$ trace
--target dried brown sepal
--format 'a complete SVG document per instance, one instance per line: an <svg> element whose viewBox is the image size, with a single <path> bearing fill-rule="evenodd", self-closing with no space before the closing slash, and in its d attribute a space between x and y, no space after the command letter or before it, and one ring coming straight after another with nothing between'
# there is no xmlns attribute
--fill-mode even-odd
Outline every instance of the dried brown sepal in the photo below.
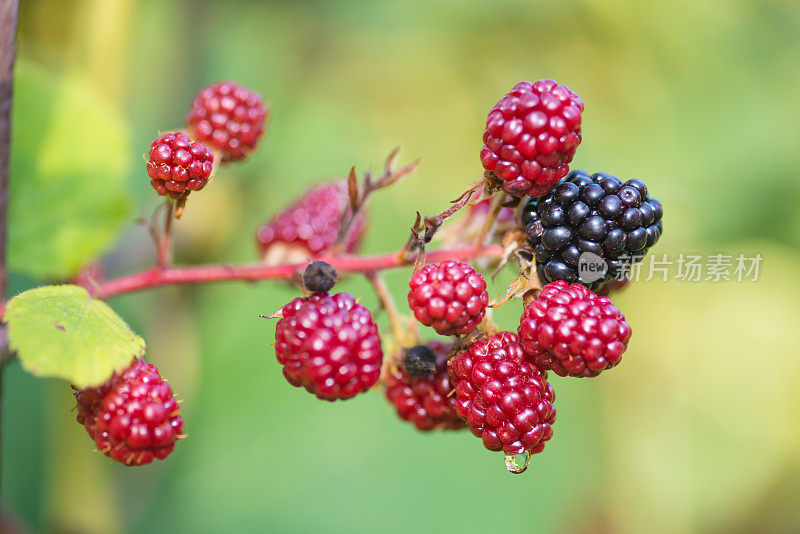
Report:
<svg viewBox="0 0 800 534"><path fill-rule="evenodd" d="M490 195L494 193L503 189L503 184L502 180L491 171L486 171L482 180L482 184L487 195Z"/></svg>
<svg viewBox="0 0 800 534"><path fill-rule="evenodd" d="M393 185L416 169L419 164L419 159L406 166L398 169L396 166L400 151L400 147L396 147L388 156L385 165L384 172L380 179L373 185L373 190L382 189Z"/></svg>
<svg viewBox="0 0 800 534"><path fill-rule="evenodd" d="M415 222L411 229L411 234L408 241L399 254L402 259L408 261L416 256L415 270L418 270L424 263L425 248L430 243L437 232L441 227L444 220L441 216L427 217L423 218L419 212L416 212L416 217Z"/></svg>
<svg viewBox="0 0 800 534"><path fill-rule="evenodd" d="M488 308L494 308L499 307L513 298L518 297L523 299L523 303L526 307L528 302L536 298L541 291L541 285L535 272L535 263L528 250L518 250L512 254L520 262L519 275L508 287L505 296L489 303Z"/></svg>
<svg viewBox="0 0 800 534"><path fill-rule="evenodd" d="M383 173L378 180L374 181L370 172L365 173L360 188L359 186L355 167L351 167L347 180L348 194L351 209L343 213L339 231L336 242L331 249L334 256L341 251L353 221L366 204L372 193L395 184L402 178L415 170L418 164L418 160L407 166L397 169L396 163L400 150L399 146L392 151L387 159Z"/></svg>
<svg viewBox="0 0 800 534"><path fill-rule="evenodd" d="M183 196L179 198L176 202L174 211L174 215L176 219L180 219L185 209L185 206L188 198L188 194L187 196Z"/></svg>
<svg viewBox="0 0 800 534"><path fill-rule="evenodd" d="M351 167L348 177L347 183L348 185L348 191L351 209L355 210L358 205L359 195L357 179L355 171L355 167Z"/></svg>
<svg viewBox="0 0 800 534"><path fill-rule="evenodd" d="M283 318L282 312L282 308L268 315L260 315L257 317L261 318L274 319L279 319Z"/></svg>
<svg viewBox="0 0 800 534"><path fill-rule="evenodd" d="M494 279L508 263L512 258L518 260L522 265L522 262L530 262L530 253L526 249L527 244L524 230L515 229L504 234L501 244L503 247L503 255L494 271L493 271L490 278Z"/></svg>

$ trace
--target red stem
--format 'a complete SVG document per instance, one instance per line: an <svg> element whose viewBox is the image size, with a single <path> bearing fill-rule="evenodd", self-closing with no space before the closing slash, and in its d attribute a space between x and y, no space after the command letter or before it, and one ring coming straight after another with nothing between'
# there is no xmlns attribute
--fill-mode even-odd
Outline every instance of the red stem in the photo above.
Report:
<svg viewBox="0 0 800 534"><path fill-rule="evenodd" d="M155 268L109 280L100 283L92 290L97 298L104 299L114 296L167 285L178 285L228 281L253 281L271 279L289 279L306 267L306 263L267 266L259 264L243 265L204 265L185 267ZM396 252L378 256L345 256L317 258L330 264L340 272L358 272L365 273L411 265L414 261L404 260ZM447 250L435 250L427 254L428 261L440 261L446 259L452 259L464 261L479 257L501 256L504 249L500 246L472 247Z"/></svg>
<svg viewBox="0 0 800 534"><path fill-rule="evenodd" d="M101 282L95 286L86 288L97 298L106 299L115 296L170 285L183 285L230 281L254 281L272 279L290 279L305 268L308 263L297 263L268 266L260 264L240 265L228 265L220 264L162 268L157 267ZM403 259L397 252L378 256L343 256L318 258L332 265L340 272L352 272L369 273L412 265L415 260ZM503 246L491 245L482 247L473 246L447 250L440 249L427 253L427 259L434 262L449 259L464 261L481 257L500 257L504 252ZM0 321L2 320L7 302L0 300Z"/></svg>

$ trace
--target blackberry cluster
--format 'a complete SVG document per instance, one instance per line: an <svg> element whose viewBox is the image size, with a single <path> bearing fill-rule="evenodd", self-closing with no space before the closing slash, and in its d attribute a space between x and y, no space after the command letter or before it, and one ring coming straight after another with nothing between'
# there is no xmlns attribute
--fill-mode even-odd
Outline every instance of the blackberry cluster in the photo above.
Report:
<svg viewBox="0 0 800 534"><path fill-rule="evenodd" d="M432 327L441 335L465 335L473 331L483 320L488 301L487 285L482 276L468 263L451 260L447 260L436 264L429 264L412 274L409 283L408 303L416 318L421 324Z"/></svg>
<svg viewBox="0 0 800 534"><path fill-rule="evenodd" d="M333 246L337 239L343 219L347 219L352 215L346 184L342 182L328 182L311 187L294 203L281 211L259 228L256 234L256 242L264 262L270 264L299 261L325 253ZM344 251L350 253L355 252L358 248L366 228L366 219L363 212L358 212L353 219L344 242Z"/></svg>
<svg viewBox="0 0 800 534"><path fill-rule="evenodd" d="M500 179L506 192L517 197L526 196L537 197L552 190L556 183L568 173L568 167L581 140L581 115L585 106L575 92L551 79L545 79L534 82L520 82L492 108L488 115L483 139L484 143L480 156L483 167Z"/></svg>
<svg viewBox="0 0 800 534"><path fill-rule="evenodd" d="M232 81L222 81L213 84L200 91L194 100L187 119L187 125L197 139L210 144L222 153L223 162L241 160L255 148L264 131L269 112L258 94Z"/></svg>
<svg viewBox="0 0 800 534"><path fill-rule="evenodd" d="M200 190L207 184L213 169L213 155L210 149L201 143L193 140L182 132L162 134L152 142L148 154L146 169L151 181L151 186L162 196L170 195L174 200L186 196L192 191Z"/></svg>
<svg viewBox="0 0 800 534"><path fill-rule="evenodd" d="M102 453L128 466L149 464L154 458L165 459L173 450L176 442L183 434L183 421L180 415L180 408L168 383L160 375L156 367L137 357L125 371L113 375L104 385L76 390L77 412L77 421L83 425Z"/></svg>
<svg viewBox="0 0 800 534"><path fill-rule="evenodd" d="M510 332L501 332L472 343L467 350L453 357L449 363L451 377L455 383L456 398L455 410L475 436L482 438L485 447L493 451L503 451L508 455L524 453L533 454L540 453L553 434L552 425L556 420L556 411L554 406L555 392L546 379L546 372L539 369L527 356L517 335Z"/></svg>
<svg viewBox="0 0 800 534"><path fill-rule="evenodd" d="M524 208L521 221L526 230L528 241L534 252L539 279L544 284L554 281L578 282L592 289L596 289L623 274L632 262L640 261L644 255L659 239L663 231L661 202L654 198L649 198L645 183L634 178L623 183L619 178L602 172L591 175L585 171L575 169L552 192L536 200L531 198ZM579 275L579 260L582 254L588 252L600 257L609 267L600 279Z"/></svg>
<svg viewBox="0 0 800 534"><path fill-rule="evenodd" d="M527 306L520 320L518 334L525 351L540 369L551 369L560 376L593 377L618 364L631 336L631 328L618 308L606 297L598 295L580 284L568 284L563 281L556 281L545 286L540 296Z"/></svg>
<svg viewBox="0 0 800 534"><path fill-rule="evenodd" d="M275 335L276 341L275 349L278 361L283 367L283 373L288 382L297 387L305 387L307 391L324 400L349 399L373 386L379 378L383 357L381 341L370 311L348 293L331 294L315 293L307 297L294 299L281 309L282 319L277 323Z"/></svg>
<svg viewBox="0 0 800 534"><path fill-rule="evenodd" d="M418 346L408 350L403 360L403 364L386 376L386 397L394 405L399 417L414 424L421 432L436 429L457 429L464 428L464 423L455 411L455 396L450 393L455 387L449 375L447 364L449 346L435 340L425 345Z"/></svg>

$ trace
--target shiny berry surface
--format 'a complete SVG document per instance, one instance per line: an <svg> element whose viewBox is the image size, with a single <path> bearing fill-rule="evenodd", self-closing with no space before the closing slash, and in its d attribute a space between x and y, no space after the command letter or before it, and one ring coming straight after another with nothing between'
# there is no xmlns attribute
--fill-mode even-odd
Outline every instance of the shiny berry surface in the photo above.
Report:
<svg viewBox="0 0 800 534"><path fill-rule="evenodd" d="M553 370L559 376L592 377L619 364L631 336L631 328L620 311L607 297L599 296L584 286L558 281L545 286L540 296L527 306L521 318L518 334L526 352L540 368Z"/></svg>
<svg viewBox="0 0 800 534"><path fill-rule="evenodd" d="M558 280L581 283L594 290L599 289L612 280L624 277L632 264L640 261L650 248L656 244L663 232L662 205L657 199L649 197L647 188L642 180L632 179L625 182L607 173L590 174L585 171L575 170L570 173L552 192L538 199L530 199L523 208L522 223L525 227L528 242L535 255L539 280L544 284ZM585 270L590 262L581 263L581 255L591 253L596 257L586 256L592 263L602 266L598 259L605 263L606 272Z"/></svg>
<svg viewBox="0 0 800 534"><path fill-rule="evenodd" d="M554 406L555 394L544 373L527 358L516 334L508 332L501 332L470 344L469 349L452 358L449 364L450 374L456 385L456 411L475 436L482 438L485 447L493 451L503 451L508 455L524 453L534 454L543 451L546 442L552 437L552 425L555 421L556 411Z"/></svg>
<svg viewBox="0 0 800 534"><path fill-rule="evenodd" d="M533 83L525 81L519 83L492 108L488 115L483 139L484 143L480 156L483 167L501 180L505 191L512 195L538 197L550 191L560 179L567 175L569 165L581 140L581 116L585 105L575 92L551 79L544 79Z"/></svg>
<svg viewBox="0 0 800 534"><path fill-rule="evenodd" d="M152 142L147 156L146 169L152 186L160 195L169 196L176 199L203 188L211 176L213 165L213 155L210 149L201 143L193 140L182 132L162 134Z"/></svg>
<svg viewBox="0 0 800 534"><path fill-rule="evenodd" d="M268 263L281 263L291 261L301 261L323 254L336 242L343 220L350 220L351 210L345 182L333 182L318 185L309 189L293 204L280 212L260 227L256 234L256 241L262 258ZM366 227L366 220L362 212L353 219L344 242L344 251L350 253L357 251Z"/></svg>
<svg viewBox="0 0 800 534"><path fill-rule="evenodd" d="M348 399L367 390L376 383L380 375L383 356L378 330L368 309L355 301L354 297L348 293L330 294L315 293L307 297L294 299L281 309L282 318L277 324L275 333L276 343L275 348L278 361L283 367L284 376L294 386L303 388L324 400Z"/></svg>
<svg viewBox="0 0 800 534"><path fill-rule="evenodd" d="M440 335L464 335L474 330L483 319L488 301L487 285L482 276L467 263L449 260L440 263L427 265L411 275L409 283L408 303L416 319L424 325L433 327Z"/></svg>
<svg viewBox="0 0 800 534"><path fill-rule="evenodd" d="M127 370L113 376L102 386L76 390L77 410L77 419L85 428L99 450L104 454L128 466L148 464L156 458L164 459L173 451L175 443L183 433L183 421L180 415L180 408L169 385L160 375L156 367L136 358Z"/></svg>
<svg viewBox="0 0 800 534"><path fill-rule="evenodd" d="M399 366L395 371L389 374L386 380L386 397L394 405L399 417L414 424L419 430L426 431L436 429L459 429L465 427L464 423L455 412L455 396L451 394L454 388L447 369L448 345L434 341L426 345L435 356L433 371L419 376L413 376L404 365Z"/></svg>
<svg viewBox="0 0 800 534"><path fill-rule="evenodd" d="M187 125L198 139L221 151L224 161L240 160L256 147L265 129L265 123L268 117L268 111L258 94L232 81L220 81L209 86L200 91L195 98L187 119Z"/></svg>

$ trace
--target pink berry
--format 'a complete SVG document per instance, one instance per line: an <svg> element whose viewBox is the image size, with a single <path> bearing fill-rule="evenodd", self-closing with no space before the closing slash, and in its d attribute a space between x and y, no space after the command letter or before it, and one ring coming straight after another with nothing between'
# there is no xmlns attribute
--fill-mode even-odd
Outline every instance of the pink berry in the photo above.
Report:
<svg viewBox="0 0 800 534"><path fill-rule="evenodd" d="M201 143L193 140L182 132L164 134L156 138L151 144L146 165L147 172L151 180L152 187L161 195L168 195L175 199L186 196L192 191L200 190L205 186L211 176L213 165L213 155L210 149Z"/></svg>
<svg viewBox="0 0 800 534"><path fill-rule="evenodd" d="M464 335L473 331L483 319L488 301L487 285L482 276L467 263L449 260L440 263L427 265L411 275L409 283L408 303L417 320L424 325L433 327L440 335Z"/></svg>
<svg viewBox="0 0 800 534"><path fill-rule="evenodd" d="M502 180L504 190L511 195L537 197L547 193L566 175L577 148L581 141L581 116L585 106L578 95L565 86L558 85L554 79L544 79L533 83L525 81L519 83L493 107L488 115L483 139L484 145L480 154L483 167Z"/></svg>
<svg viewBox="0 0 800 534"><path fill-rule="evenodd" d="M323 254L336 242L343 220L348 220L351 213L350 204L345 182L332 182L315 186L306 191L294 204L280 212L258 229L256 236L257 244L262 256L267 263L280 263L292 261L303 261ZM356 251L363 236L366 224L364 216L360 212L353 220L344 242L344 251L350 253Z"/></svg>
<svg viewBox="0 0 800 534"><path fill-rule="evenodd" d="M450 360L449 369L456 386L456 411L474 435L481 438L487 449L511 455L524 453L533 454L541 452L552 435L552 425L557 417L554 404L555 394L553 388L546 380L546 374L527 359L517 335L509 332L501 332L470 344L468 350L457 355Z"/></svg>
<svg viewBox="0 0 800 534"><path fill-rule="evenodd" d="M429 351L432 357L431 366L433 371L423 374L418 370L419 364L413 369L407 369L405 362L386 378L386 397L394 405L399 417L414 424L421 432L436 429L459 429L464 427L464 423L455 412L455 397L452 393L454 385L448 373L447 364L449 346L437 341L409 349L404 362L415 351Z"/></svg>
<svg viewBox="0 0 800 534"><path fill-rule="evenodd" d="M164 459L173 451L175 443L183 434L183 421L180 415L180 408L169 385L160 375L156 367L136 357L126 370L113 376L101 386L76 390L77 410L77 419L86 429L100 452L128 466L148 464L155 458Z"/></svg>
<svg viewBox="0 0 800 534"><path fill-rule="evenodd" d="M631 336L631 328L620 311L607 297L599 296L579 283L568 284L560 280L546 285L539 297L527 306L522 315L518 332L525 350L539 367L552 370L560 376L593 377L618 364Z"/></svg>
<svg viewBox="0 0 800 534"><path fill-rule="evenodd" d="M348 399L371 388L379 379L383 356L381 342L377 328L368 309L355 301L353 296L346 293L331 294L315 293L307 297L294 299L281 309L282 317L276 327L276 352L279 363L283 365L284 376L293 386L302 387L324 400Z"/></svg>
<svg viewBox="0 0 800 534"><path fill-rule="evenodd" d="M220 81L209 86L200 91L195 98L187 119L187 124L197 138L222 152L224 162L242 159L255 148L264 131L268 112L259 95L232 81Z"/></svg>

